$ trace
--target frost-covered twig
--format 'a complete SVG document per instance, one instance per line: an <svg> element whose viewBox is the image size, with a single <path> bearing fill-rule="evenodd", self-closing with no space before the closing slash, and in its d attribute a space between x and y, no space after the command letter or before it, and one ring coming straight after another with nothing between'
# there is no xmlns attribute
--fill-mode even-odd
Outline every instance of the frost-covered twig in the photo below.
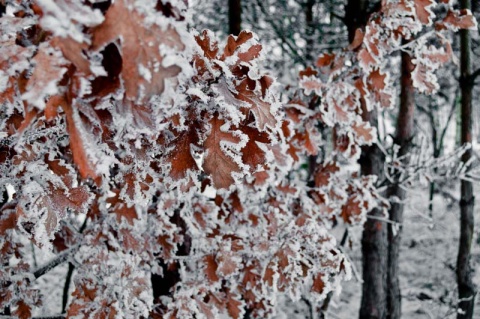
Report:
<svg viewBox="0 0 480 319"><path fill-rule="evenodd" d="M69 257L77 252L80 247L80 245L76 245L71 248L61 253L51 260L42 266L35 270L33 274L35 278L36 279L37 279L47 273L54 268L59 265L66 261Z"/></svg>
<svg viewBox="0 0 480 319"><path fill-rule="evenodd" d="M340 250L344 255L347 260L350 264L352 269L352 272L355 278L359 283L363 284L364 282L357 269L355 265L349 256L343 248L344 247L339 247Z"/></svg>
<svg viewBox="0 0 480 319"><path fill-rule="evenodd" d="M407 49L408 49L414 45L418 45L418 44L422 39L422 41L426 38L427 38L433 34L434 34L435 31L430 31L426 32L420 36L416 37L414 40L409 41L399 47L394 51L399 50L408 52Z"/></svg>

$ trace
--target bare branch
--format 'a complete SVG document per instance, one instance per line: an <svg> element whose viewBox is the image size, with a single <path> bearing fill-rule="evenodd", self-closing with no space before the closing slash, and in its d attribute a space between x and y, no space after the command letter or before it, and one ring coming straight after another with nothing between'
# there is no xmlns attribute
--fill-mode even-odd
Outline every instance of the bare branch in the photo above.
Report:
<svg viewBox="0 0 480 319"><path fill-rule="evenodd" d="M455 113L457 103L457 99L459 91L458 88L455 93L454 99L448 117L447 121L444 127L440 136L439 143L439 149L440 151L443 147L443 143L446 132L449 126L450 122L453 117L453 116Z"/></svg>
<svg viewBox="0 0 480 319"><path fill-rule="evenodd" d="M473 83L475 80L480 74L480 68L476 70L470 75L471 82Z"/></svg>

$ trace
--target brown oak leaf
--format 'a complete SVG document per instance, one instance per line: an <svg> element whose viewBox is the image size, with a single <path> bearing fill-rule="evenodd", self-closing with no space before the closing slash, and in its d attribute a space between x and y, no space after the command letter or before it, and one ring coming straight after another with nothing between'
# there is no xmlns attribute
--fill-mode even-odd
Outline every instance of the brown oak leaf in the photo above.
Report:
<svg viewBox="0 0 480 319"><path fill-rule="evenodd" d="M203 167L204 171L211 176L213 184L217 188L227 188L234 183L232 173L241 171L239 166L231 156L226 154L224 150L222 144L226 143L237 144L242 140L232 132L224 129L225 120L219 118L216 114L209 122L211 129L205 141L204 146L206 154L205 155ZM229 148L232 152L234 151Z"/></svg>
<svg viewBox="0 0 480 319"><path fill-rule="evenodd" d="M143 15L135 9L130 9L133 5L133 1L123 0L117 0L110 6L106 14L104 22L93 30L92 43L93 50L99 50L105 47L110 43L120 40L120 48L123 64L121 74L125 87L125 98L135 104L139 105L146 101L154 94L161 94L164 90L164 80L177 75L181 70L179 66L173 65L167 67L163 66L164 56L159 47L164 46L182 51L185 47L177 31L170 25L165 28L155 24L146 25Z"/></svg>

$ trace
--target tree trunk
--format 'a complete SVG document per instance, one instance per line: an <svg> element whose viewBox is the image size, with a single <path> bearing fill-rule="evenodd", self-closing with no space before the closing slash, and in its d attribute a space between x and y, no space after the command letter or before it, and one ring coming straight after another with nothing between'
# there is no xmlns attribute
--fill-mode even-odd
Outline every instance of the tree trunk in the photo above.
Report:
<svg viewBox="0 0 480 319"><path fill-rule="evenodd" d="M313 8L315 4L316 0L307 0L306 4L305 5L305 15L306 27L305 31L306 35L306 61L308 64L312 63L315 52L314 51L314 38L313 38L315 33L313 15Z"/></svg>
<svg viewBox="0 0 480 319"><path fill-rule="evenodd" d="M370 218L366 220L362 236L362 254L363 276L362 297L360 311L360 319L382 319L386 318L386 301L387 259L388 255L387 236L387 228L385 223L376 219ZM369 1L365 0L349 0L346 5L345 10L345 22L348 32L348 38L351 43L354 39L356 30L364 26L368 20L368 7ZM377 145L371 145L373 146L363 147L361 156L359 162L361 166L361 171L363 175L368 175L372 174L378 176L379 180L382 180L384 175L384 155ZM378 127L378 116L376 110L368 113L364 111L364 120L368 120L373 127ZM367 214L370 216L384 217L380 209L374 209Z"/></svg>
<svg viewBox="0 0 480 319"><path fill-rule="evenodd" d="M385 222L370 218L366 219L362 236L362 254L363 276L362 296L360 312L360 319L382 319L386 318L386 303L387 259L388 255L387 236L387 226ZM371 146L362 148L362 154L360 160L361 170L363 175L376 175L381 180L383 179L384 155L376 144ZM376 217L383 217L383 212L379 209L374 209L368 213L369 216ZM377 121L377 114L372 112L370 114L370 124L375 125Z"/></svg>
<svg viewBox="0 0 480 319"><path fill-rule="evenodd" d="M401 239L404 206L402 202L405 198L405 191L397 182L388 188L388 198L397 197L400 202L391 203L391 207L389 211L389 219L397 224L388 225L388 243L389 247L388 252L387 289L387 319L399 319L401 315L401 297L399 281L399 266L398 264ZM398 156L401 157L408 153L413 135L415 102L415 93L411 76L414 66L408 53L403 52L401 58L401 87L400 106L397 123L395 143L400 146Z"/></svg>
<svg viewBox="0 0 480 319"><path fill-rule="evenodd" d="M350 43L354 40L355 32L358 28L363 28L368 20L368 8L369 0L348 0L348 1L345 7L345 23L347 27L348 33L348 39Z"/></svg>
<svg viewBox="0 0 480 319"><path fill-rule="evenodd" d="M241 31L241 17L242 11L241 0L229 0L229 33L234 35L237 36Z"/></svg>
<svg viewBox="0 0 480 319"><path fill-rule="evenodd" d="M458 294L459 299L457 319L469 319L473 318L474 303L475 295L475 287L472 281L471 256L471 248L474 226L474 203L473 186L471 182L466 180L461 180L460 221L460 235L456 274L457 274ZM471 77L471 43L469 30L460 30L461 60L461 74L460 78L461 94L461 141L462 145L472 144L472 89L473 85ZM471 148L462 155L462 163L467 164L471 159L473 154ZM460 0L461 9L471 9L471 4L470 0Z"/></svg>

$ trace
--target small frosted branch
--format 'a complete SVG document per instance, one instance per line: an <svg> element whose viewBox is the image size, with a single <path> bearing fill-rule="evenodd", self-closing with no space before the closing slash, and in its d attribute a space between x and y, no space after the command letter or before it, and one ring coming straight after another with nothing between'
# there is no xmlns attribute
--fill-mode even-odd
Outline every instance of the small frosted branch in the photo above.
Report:
<svg viewBox="0 0 480 319"><path fill-rule="evenodd" d="M54 268L59 265L66 261L71 255L77 252L80 246L81 245L77 245L61 253L53 259L48 262L34 271L33 275L34 275L35 279L37 279L47 273Z"/></svg>

